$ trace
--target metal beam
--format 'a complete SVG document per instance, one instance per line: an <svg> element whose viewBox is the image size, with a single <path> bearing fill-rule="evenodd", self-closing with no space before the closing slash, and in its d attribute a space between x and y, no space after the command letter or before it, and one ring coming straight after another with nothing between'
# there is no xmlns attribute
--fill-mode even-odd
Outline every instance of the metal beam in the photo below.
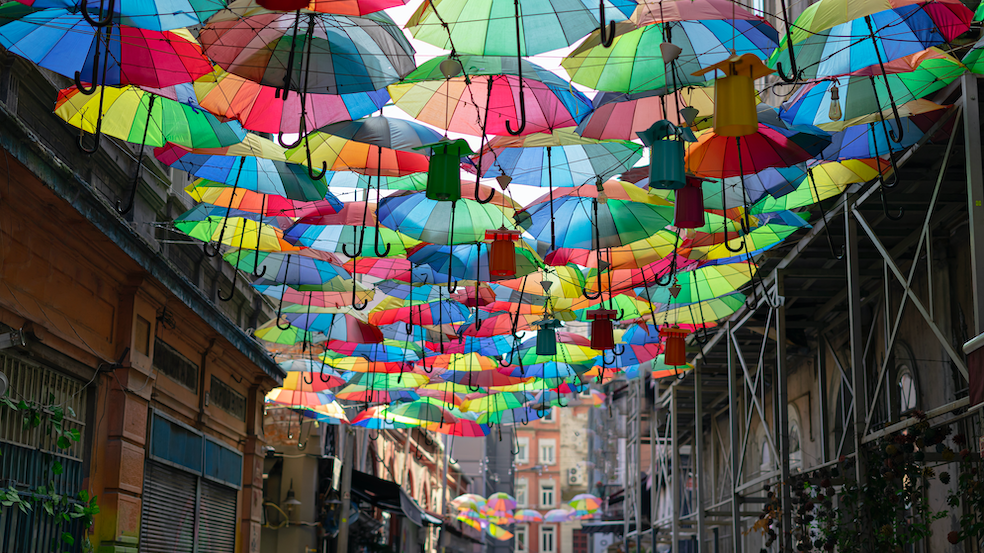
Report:
<svg viewBox="0 0 984 553"><path fill-rule="evenodd" d="M694 433L694 448L695 458L692 464L696 479L696 507L697 529L698 551L703 550L703 544L706 538L704 497L705 493L705 483L703 479L704 450L703 427L703 402L701 384L701 370L702 360L694 363L694 388L695 408Z"/></svg>
<svg viewBox="0 0 984 553"><path fill-rule="evenodd" d="M775 364L776 378L775 384L776 396L776 437L779 443L780 471L782 484L790 483L790 475L788 435L788 392L786 374L786 350L787 346L786 335L785 291L783 269L777 269L773 275L773 279L776 284L776 332L777 336L776 345L776 360ZM782 541L784 551L793 551L791 507L790 485L780 485L781 493Z"/></svg>
<svg viewBox="0 0 984 553"><path fill-rule="evenodd" d="M851 210L845 210L844 214L846 241L846 247L849 313L849 328L852 381L852 404L854 416L854 434L855 452L858 456L855 466L858 485L864 486L864 462L862 458L862 427L866 410L863 378L863 344L861 312L861 289L860 285L857 223L851 216Z"/></svg>
<svg viewBox="0 0 984 553"><path fill-rule="evenodd" d="M970 235L972 289L975 336L984 332L984 270L984 169L982 169L982 144L980 124L980 112L978 98L978 80L976 75L966 74L961 79L964 102L964 121L965 157Z"/></svg>
<svg viewBox="0 0 984 553"><path fill-rule="evenodd" d="M740 514L740 497L737 491L738 483L742 468L740 463L738 445L740 429L738 406L738 395L742 380L735 362L735 351L731 340L725 340L728 353L728 369L730 390L729 397L730 448L731 452L731 472L732 478L731 487L732 537L734 553L742 553ZM733 322L728 321L725 326L726 333L733 336Z"/></svg>

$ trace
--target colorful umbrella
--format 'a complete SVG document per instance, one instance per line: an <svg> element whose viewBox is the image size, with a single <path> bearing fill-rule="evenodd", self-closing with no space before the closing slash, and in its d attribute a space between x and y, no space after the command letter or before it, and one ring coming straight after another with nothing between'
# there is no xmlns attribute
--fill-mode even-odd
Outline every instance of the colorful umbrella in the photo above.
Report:
<svg viewBox="0 0 984 553"><path fill-rule="evenodd" d="M710 130L705 131L698 137L698 141L688 147L685 162L688 169L698 176L712 178L734 177L760 172L771 167L785 167L814 158L830 144L831 136L815 127L804 125L781 127L760 123L757 133L737 138L721 136Z"/></svg>
<svg viewBox="0 0 984 553"><path fill-rule="evenodd" d="M310 213L322 215L335 213L343 207L342 202L330 192L326 193L325 199L313 201L292 200L283 196L272 194L263 194L244 189L232 189L224 184L204 179L198 179L185 187L185 191L196 201L216 205L226 205L238 210L256 213L261 213L266 216L279 216L296 217Z"/></svg>
<svg viewBox="0 0 984 553"><path fill-rule="evenodd" d="M288 406L293 407L314 407L329 404L333 402L335 398L331 393L326 391L320 392L314 392L291 390L280 388L275 388L266 394L266 401Z"/></svg>
<svg viewBox="0 0 984 553"><path fill-rule="evenodd" d="M502 207L493 203L484 204L474 200L462 199L455 202L439 201L428 199L425 192L400 192L381 200L376 211L380 225L400 232L415 239L436 244L465 244L485 241L485 231L497 229L504 226L509 229L515 228L512 218L512 209Z"/></svg>
<svg viewBox="0 0 984 553"><path fill-rule="evenodd" d="M212 70L212 65L187 30L159 31L112 25L104 29L95 27L87 22L81 13L63 9L41 9L14 2L0 6L0 45L10 51L54 72L70 78L76 77L76 86L86 83L102 85L129 85L161 87L190 82ZM105 63L105 68L101 67L100 60Z"/></svg>
<svg viewBox="0 0 984 553"><path fill-rule="evenodd" d="M288 373L282 387L289 389L308 391L323 391L344 384L345 380L330 366L321 361L302 358L294 358L277 363ZM305 390L302 386L311 386L315 389Z"/></svg>
<svg viewBox="0 0 984 553"><path fill-rule="evenodd" d="M382 108L390 98L385 89L374 91L335 95L331 94L308 94L302 110L300 95L280 95L276 86L266 86L217 68L212 72L194 81L194 92L201 107L220 117L239 121L244 128L258 132L271 133L299 133L301 129L300 118L303 112L306 118L304 129L316 129L336 122L364 117ZM340 0L328 0L334 4Z"/></svg>
<svg viewBox="0 0 984 553"><path fill-rule="evenodd" d="M641 0L630 18L638 27L669 21L700 20L762 20L760 16L754 14L728 0Z"/></svg>
<svg viewBox="0 0 984 553"><path fill-rule="evenodd" d="M287 160L296 163L310 163L312 167L320 166L332 171L351 171L374 177L400 177L416 173L426 172L429 166L427 156L419 153L381 148L353 140L320 132L315 132L304 137L304 145L295 146L286 153Z"/></svg>
<svg viewBox="0 0 984 553"><path fill-rule="evenodd" d="M593 513L601 508L603 501L598 497L592 494L585 493L576 495L567 503L577 511L587 513Z"/></svg>
<svg viewBox="0 0 984 553"><path fill-rule="evenodd" d="M438 142L442 139L442 135L431 129L413 121L390 117L376 116L352 121L343 121L325 126L317 130L323 133L358 142L388 149L414 152L424 146Z"/></svg>
<svg viewBox="0 0 984 553"><path fill-rule="evenodd" d="M973 13L958 0L925 1L921 0L821 0L804 9L788 29L779 46L769 57L768 66L792 71L791 79L812 79L849 74L875 64L891 61L952 40L968 30ZM788 50L791 42L793 51Z"/></svg>
<svg viewBox="0 0 984 553"><path fill-rule="evenodd" d="M543 521L549 523L560 523L567 522L573 519L575 515L575 511L562 509L553 509L544 514Z"/></svg>
<svg viewBox="0 0 984 553"><path fill-rule="evenodd" d="M94 93L88 94L75 87L60 90L55 107L55 114L68 123L84 131L97 134L101 133L130 142L157 147L163 146L169 142L189 148L215 148L239 144L247 135L237 122L223 123L211 114L196 107L158 96L132 86L119 87L97 87Z"/></svg>
<svg viewBox="0 0 984 553"><path fill-rule="evenodd" d="M282 228L289 224L289 219L282 217L262 217L257 214L208 204L201 204L176 217L173 222L175 228L192 237L207 243L215 241L221 244L242 248L266 251L290 251L298 249L284 241Z"/></svg>
<svg viewBox="0 0 984 553"><path fill-rule="evenodd" d="M763 19L727 20L676 21L658 25L648 25L638 29L630 23L616 25L614 42L606 48L599 32L595 31L575 50L563 60L562 65L573 82L601 91L632 93L668 87L674 88L702 84L706 77L697 77L692 74L727 59L733 55L751 54L764 59L777 47L778 33ZM663 62L660 46L664 42L671 42L683 50L671 65ZM674 70L667 71L667 64L672 66Z"/></svg>
<svg viewBox="0 0 984 553"><path fill-rule="evenodd" d="M294 13L268 12L242 17L233 10L225 10L213 16L199 34L205 53L225 70L264 85L305 92L343 94L378 90L396 81L414 69L413 49L394 22L382 11L361 17L298 12ZM300 59L293 64L295 51Z"/></svg>
<svg viewBox="0 0 984 553"><path fill-rule="evenodd" d="M383 342L383 335L377 327L358 320L351 315L339 313L286 313L282 316L294 326L323 335L325 339L360 344L377 344Z"/></svg>
<svg viewBox="0 0 984 553"><path fill-rule="evenodd" d="M497 492L488 496L486 504L486 509L489 513L501 516L514 510L516 506L516 500L510 495L503 492Z"/></svg>
<svg viewBox="0 0 984 553"><path fill-rule="evenodd" d="M512 179L512 183L544 187L574 187L595 182L597 178L607 179L631 167L642 157L642 146L628 141L598 141L577 136L572 128L554 130L551 134L535 134L518 137L500 136L493 138L482 151L480 159L474 158L478 166L484 168L482 177L489 178L504 174Z"/></svg>
<svg viewBox="0 0 984 553"><path fill-rule="evenodd" d="M701 125L710 120L714 112L713 88L694 86L682 89L675 94L666 94L666 88L630 94L611 92L601 92L594 97L592 110L579 124L576 131L581 137L602 140L636 140L638 132L648 130L655 122L665 119L678 126L687 126L679 112L683 107L692 107L698 110ZM665 102L666 110L662 109Z"/></svg>
<svg viewBox="0 0 984 553"><path fill-rule="evenodd" d="M942 88L962 75L967 70L957 59L937 49L933 48L885 64L885 69L891 73L883 75L877 67L863 70L836 79L819 81L800 88L782 107L780 117L792 124L833 125L833 130L840 130L838 120L843 119L849 120L891 109L893 101L900 104L925 96ZM836 90L838 95L837 108L833 115L841 115L832 121L832 95Z"/></svg>
<svg viewBox="0 0 984 553"><path fill-rule="evenodd" d="M312 179L306 166L288 162L284 149L270 140L248 133L243 143L221 148L210 148L190 149L174 144L168 144L160 148L155 148L155 156L160 162L214 182L266 194L273 194L296 200L315 201L324 199L328 191L325 179Z"/></svg>
<svg viewBox="0 0 984 553"><path fill-rule="evenodd" d="M332 308L347 306L352 304L351 292L300 291L285 285L277 284L266 284L254 282L253 287L263 294L276 299L282 299L286 303L306 305L311 305L315 307ZM356 286L356 302L369 301L373 300L375 294L373 290L361 290Z"/></svg>
<svg viewBox="0 0 984 553"><path fill-rule="evenodd" d="M520 509L515 512L513 516L516 521L525 523L534 522L543 522L543 516L538 511L530 509Z"/></svg>
<svg viewBox="0 0 984 553"><path fill-rule="evenodd" d="M521 407L523 408L512 409L494 412L487 412L480 415L477 422L487 424L495 424L508 425L525 424L538 419L546 415L550 411L533 409L529 407Z"/></svg>
<svg viewBox="0 0 984 553"><path fill-rule="evenodd" d="M380 253L391 256L404 256L412 248L418 244L416 240L390 229L379 227L372 204L367 205L362 202L346 203L337 214L327 215L316 215L301 218L285 231L285 239L298 245L326 252L348 254L355 256L374 256ZM361 262L352 262L351 273L360 273ZM386 252L378 251L386 244Z"/></svg>
<svg viewBox="0 0 984 553"><path fill-rule="evenodd" d="M522 134L539 133L576 125L591 109L590 100L552 72L526 60L522 60L522 70L518 68L516 59L511 57L477 56L461 56L456 59L462 64L464 74L449 79L444 77L440 67L444 59L440 57L429 60L399 82L387 88L396 105L416 119L442 129L477 136L508 134L505 121L514 121L524 112L526 124ZM524 94L518 97L520 75L522 75ZM525 105L521 110L520 99L524 100Z"/></svg>
<svg viewBox="0 0 984 553"><path fill-rule="evenodd" d="M811 167L808 175L802 177L799 182L792 184L794 191L777 198L770 195L765 196L751 207L751 213L762 213L806 207L843 192L850 184L868 182L879 175L879 165L883 171L888 168L888 162L878 159L859 159L824 163Z"/></svg>
<svg viewBox="0 0 984 553"><path fill-rule="evenodd" d="M436 0L423 3L411 17L406 27L416 39L462 54L493 56L531 56L572 45L597 27L604 14L623 20L631 15L636 5L633 0L602 0L603 12L599 13L599 3L592 0L579 0L558 5L548 0L519 0L517 4L509 0ZM518 18L519 47L515 42L517 27Z"/></svg>
<svg viewBox="0 0 984 553"><path fill-rule="evenodd" d="M500 541L508 540L514 537L514 534L506 530L495 524L489 524L486 530L489 535L496 539Z"/></svg>

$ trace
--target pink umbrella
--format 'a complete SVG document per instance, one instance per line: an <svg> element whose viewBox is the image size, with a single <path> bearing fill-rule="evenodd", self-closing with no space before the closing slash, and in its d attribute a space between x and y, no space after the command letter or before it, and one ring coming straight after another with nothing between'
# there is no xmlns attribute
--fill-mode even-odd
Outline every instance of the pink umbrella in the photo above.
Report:
<svg viewBox="0 0 984 553"><path fill-rule="evenodd" d="M575 515L575 511L562 509L554 509L547 512L543 517L543 522L554 522L559 523L571 521Z"/></svg>

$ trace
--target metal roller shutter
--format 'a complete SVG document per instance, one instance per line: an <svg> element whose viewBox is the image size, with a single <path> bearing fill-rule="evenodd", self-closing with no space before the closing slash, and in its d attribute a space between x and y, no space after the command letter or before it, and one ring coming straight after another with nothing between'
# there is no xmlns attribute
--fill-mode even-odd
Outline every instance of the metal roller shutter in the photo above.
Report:
<svg viewBox="0 0 984 553"><path fill-rule="evenodd" d="M143 553L194 553L195 518L196 508L197 477L184 471L173 468L163 464L148 460L145 467L139 551Z"/></svg>
<svg viewBox="0 0 984 553"><path fill-rule="evenodd" d="M236 534L237 504L238 491L227 486L202 479L201 484L201 504L199 516L198 551L214 553L235 553Z"/></svg>

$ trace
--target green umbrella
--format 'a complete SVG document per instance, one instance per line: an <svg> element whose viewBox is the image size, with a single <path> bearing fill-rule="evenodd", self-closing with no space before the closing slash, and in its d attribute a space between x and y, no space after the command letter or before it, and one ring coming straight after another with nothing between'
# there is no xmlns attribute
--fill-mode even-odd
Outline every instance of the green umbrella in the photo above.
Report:
<svg viewBox="0 0 984 553"><path fill-rule="evenodd" d="M674 276L676 285L681 287L675 297L668 286L651 286L647 289L643 287L637 288L636 292L639 297L649 299L655 304L687 304L709 299L731 293L748 283L757 268L754 263L746 262L740 262L724 265L709 265L690 271L678 273Z"/></svg>

